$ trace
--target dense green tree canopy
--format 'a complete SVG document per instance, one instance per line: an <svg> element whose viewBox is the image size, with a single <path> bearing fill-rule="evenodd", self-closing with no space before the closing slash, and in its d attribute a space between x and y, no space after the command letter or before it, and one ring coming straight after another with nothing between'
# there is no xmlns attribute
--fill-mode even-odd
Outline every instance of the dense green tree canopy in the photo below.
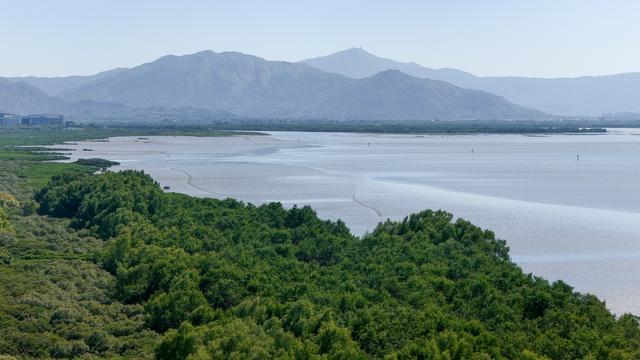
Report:
<svg viewBox="0 0 640 360"><path fill-rule="evenodd" d="M202 199L162 192L154 180L139 171L100 174L55 176L36 196L41 214L71 218L72 227L87 230L107 243L95 258L102 267L115 276L115 297L128 306L143 306L146 327L164 335L154 354L161 359L255 358L398 359L633 359L640 358L640 331L637 318L627 314L616 319L595 296L579 294L562 281L551 283L523 272L509 258L505 241L497 240L494 234L444 212L427 210L396 222L387 221L360 239L351 235L344 223L320 220L309 206L287 210L277 203L256 206L232 200ZM62 312L55 319L63 323L73 315ZM98 349L102 336L98 333L91 344Z"/></svg>

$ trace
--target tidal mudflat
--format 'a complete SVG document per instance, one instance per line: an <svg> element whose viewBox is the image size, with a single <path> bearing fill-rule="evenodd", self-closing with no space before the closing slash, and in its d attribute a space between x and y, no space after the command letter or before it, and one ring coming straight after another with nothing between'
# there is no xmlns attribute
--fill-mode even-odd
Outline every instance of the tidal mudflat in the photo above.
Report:
<svg viewBox="0 0 640 360"><path fill-rule="evenodd" d="M445 210L491 230L507 241L513 259L527 271L551 280L563 279L578 290L594 293L604 299L612 311L640 313L640 129L617 129L601 135L561 135L539 136L507 135L390 135L325 133L272 132L269 136L112 138L107 142L84 142L63 147L73 148L71 159L97 157L120 162L113 170L142 169L170 190L196 196L229 197L255 203L279 201L288 206L310 204L321 217L344 220L356 235L363 235L385 219L400 219L411 213L428 208Z"/></svg>

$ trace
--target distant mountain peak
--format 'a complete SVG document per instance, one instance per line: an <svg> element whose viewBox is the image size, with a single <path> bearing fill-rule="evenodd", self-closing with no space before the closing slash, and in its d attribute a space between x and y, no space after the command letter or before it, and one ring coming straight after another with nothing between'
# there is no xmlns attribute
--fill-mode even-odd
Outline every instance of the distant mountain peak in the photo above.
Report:
<svg viewBox="0 0 640 360"><path fill-rule="evenodd" d="M409 75L420 78L426 78L447 81L443 78L455 77L460 78L476 78L473 74L467 73L463 71L452 69L432 69L421 66L414 62L401 62L377 56L361 48L350 48L336 53L325 56L303 60L302 62L327 72L331 72L358 79L365 78L386 70L393 69L398 70Z"/></svg>
<svg viewBox="0 0 640 360"><path fill-rule="evenodd" d="M193 55L201 55L199 54L206 55L212 55L217 53L212 50L208 49L205 49L192 54Z"/></svg>
<svg viewBox="0 0 640 360"><path fill-rule="evenodd" d="M413 77L401 68L390 66L361 79L355 79L323 71L306 64L267 60L238 52L214 52L209 50L185 55L170 55L126 70L105 73L100 77L79 78L84 83L62 93L59 98L50 96L25 83L0 82L0 107L9 111L32 112L35 108L85 116L108 114L138 117L150 113L206 117L212 114L233 114L243 118L399 120L452 119L525 119L546 117L545 114L518 106L492 94L459 88L444 82ZM375 64L380 59L359 48L346 49L345 58L362 58L361 62Z"/></svg>
<svg viewBox="0 0 640 360"><path fill-rule="evenodd" d="M369 77L370 78L398 78L411 79L415 79L415 77L413 77L399 70L395 69L387 69L389 70L384 70L377 73Z"/></svg>
<svg viewBox="0 0 640 360"><path fill-rule="evenodd" d="M343 54L344 55L362 55L375 56L361 47L352 47L347 49L345 49L337 52L333 55Z"/></svg>
<svg viewBox="0 0 640 360"><path fill-rule="evenodd" d="M56 96L70 89L114 76L127 70L126 68L116 68L111 70L103 71L94 75L84 76L72 75L74 76L48 77L35 77L31 76L23 77L16 77L8 78L8 81L15 83L24 82L44 92L50 96Z"/></svg>
<svg viewBox="0 0 640 360"><path fill-rule="evenodd" d="M501 96L511 102L550 113L565 115L577 115L598 116L604 113L629 112L640 112L640 104L637 100L640 96L640 73L628 73L600 76L586 76L570 78L540 78L516 76L492 77L479 77L470 73L450 68L431 69L412 62L402 62L380 57L358 48L350 48L330 55L304 60L303 62L324 71L339 74L357 79L367 78L385 70L396 69L414 77L444 81L462 88L480 90Z"/></svg>
<svg viewBox="0 0 640 360"><path fill-rule="evenodd" d="M474 92L443 83L414 78L399 70L387 69L366 79L358 80L322 71L305 64L266 60L258 57L237 52L198 52L198 53L161 59L132 68L116 77L77 88L63 94L65 99L73 102L83 100L124 104L131 108L143 108L156 107L173 108L190 107L231 113L245 117L319 119L421 119L438 117L455 119L492 118L516 118L539 117L540 113L511 104L490 94ZM465 98L481 105L473 108L465 103ZM378 106L371 107L370 99L380 99ZM350 49L363 55L364 49Z"/></svg>
<svg viewBox="0 0 640 360"><path fill-rule="evenodd" d="M18 114L25 113L57 112L63 109L65 105L64 101L49 96L41 90L23 81L13 82L4 78L0 78L0 107L5 111Z"/></svg>

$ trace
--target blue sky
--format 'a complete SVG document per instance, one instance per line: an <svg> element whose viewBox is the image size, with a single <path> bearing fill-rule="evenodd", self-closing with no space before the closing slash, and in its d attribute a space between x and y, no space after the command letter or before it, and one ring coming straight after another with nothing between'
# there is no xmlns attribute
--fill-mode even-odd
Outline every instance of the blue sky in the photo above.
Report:
<svg viewBox="0 0 640 360"><path fill-rule="evenodd" d="M207 49L218 51L236 50L274 60L296 61L360 45L374 54L403 61L414 61L429 67L452 67L483 75L519 75L548 77L607 74L640 70L640 0L539 0L381 1L375 0L271 1L131 0L0 0L0 76L36 75L47 76L93 73L111 68L133 66L167 54L185 54Z"/></svg>

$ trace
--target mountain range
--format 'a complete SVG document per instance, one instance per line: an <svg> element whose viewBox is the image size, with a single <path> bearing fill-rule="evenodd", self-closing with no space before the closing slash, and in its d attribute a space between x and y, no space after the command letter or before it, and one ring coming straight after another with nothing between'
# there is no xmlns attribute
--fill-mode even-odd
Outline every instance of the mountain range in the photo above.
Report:
<svg viewBox="0 0 640 360"><path fill-rule="evenodd" d="M608 113L640 113L640 73L570 78L482 77L456 69L431 69L412 62L401 62L376 56L360 48L352 48L326 56L295 62L272 61L236 52L220 52L205 51L181 56L169 55L132 68L119 68L88 76L0 78L0 110L18 113L50 112L63 114L75 119L106 118L110 119L165 118L197 119L246 118L366 120L493 119L547 119L556 116L598 116Z"/></svg>
<svg viewBox="0 0 640 360"><path fill-rule="evenodd" d="M12 112L57 112L76 117L100 117L115 118L143 114L147 109L161 117L163 112L173 114L183 109L189 112L206 113L216 117L319 119L406 120L445 119L541 119L550 115L511 103L503 98L483 91L466 89L441 81L415 77L398 70L383 70L361 80L321 70L307 64L268 60L236 52L221 52L203 51L191 55L177 56L170 55L129 69L117 69L92 76L51 78L13 78L0 81L0 109Z"/></svg>
<svg viewBox="0 0 640 360"><path fill-rule="evenodd" d="M553 114L598 116L604 113L640 112L640 73L629 73L600 76L587 76L571 78L539 78L510 76L502 77L480 77L470 73L454 69L431 69L412 62L401 62L376 56L360 48L352 48L330 55L301 61L322 70L357 79L368 77L381 71L392 69L399 70L411 76L444 81L463 88L483 90L503 97L511 102Z"/></svg>
<svg viewBox="0 0 640 360"><path fill-rule="evenodd" d="M8 77L6 79L14 83L22 82L35 87L51 96L56 96L68 90L94 82L109 78L127 70L124 68L117 68L110 70L104 71L94 75L86 76L74 76L52 77L36 77L32 76L22 77Z"/></svg>
<svg viewBox="0 0 640 360"><path fill-rule="evenodd" d="M0 78L0 109L5 112L22 113L53 112L60 112L64 110L66 104L63 100L50 96L43 91L25 82L12 82L5 78Z"/></svg>

